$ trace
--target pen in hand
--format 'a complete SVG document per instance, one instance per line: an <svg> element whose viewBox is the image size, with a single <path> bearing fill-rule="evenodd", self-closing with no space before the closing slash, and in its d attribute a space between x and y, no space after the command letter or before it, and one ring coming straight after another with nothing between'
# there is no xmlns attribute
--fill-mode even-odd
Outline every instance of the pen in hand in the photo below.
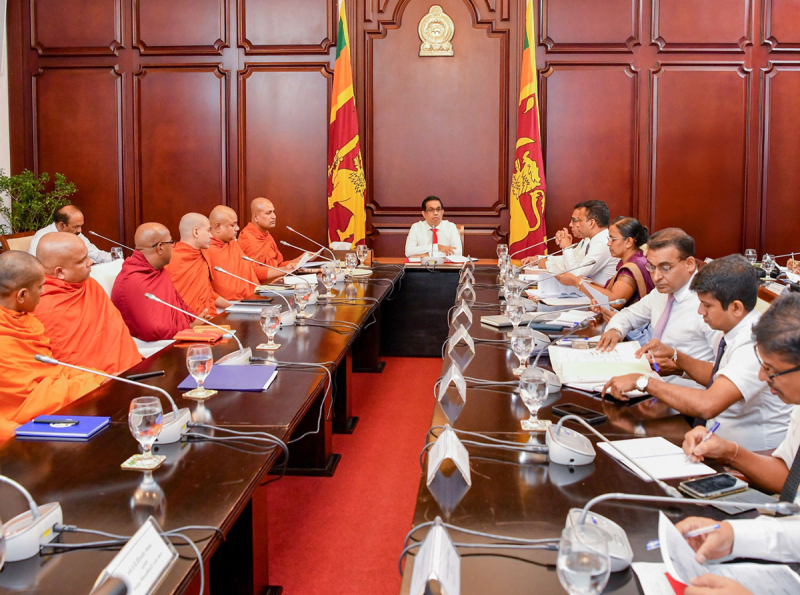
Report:
<svg viewBox="0 0 800 595"><path fill-rule="evenodd" d="M697 537L718 530L722 526L719 524L715 524L690 531L682 536L686 539ZM646 545L646 550L649 551L660 547L660 543L658 539L649 541Z"/></svg>
<svg viewBox="0 0 800 595"><path fill-rule="evenodd" d="M654 370L658 373L660 373L660 369L658 364L657 363L654 355L653 355L651 350L649 350L648 353L650 355L652 363Z"/></svg>
<svg viewBox="0 0 800 595"><path fill-rule="evenodd" d="M720 421L716 421L709 431L708 430L704 436L698 444L699 445L704 443L710 439L718 429L720 425ZM687 462L691 462L691 457L693 453L689 453L687 456Z"/></svg>

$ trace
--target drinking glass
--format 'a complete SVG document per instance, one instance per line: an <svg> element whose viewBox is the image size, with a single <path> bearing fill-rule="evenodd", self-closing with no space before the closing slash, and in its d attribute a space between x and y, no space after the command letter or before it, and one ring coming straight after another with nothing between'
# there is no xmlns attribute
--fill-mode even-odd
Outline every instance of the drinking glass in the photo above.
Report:
<svg viewBox="0 0 800 595"><path fill-rule="evenodd" d="M513 326L513 330L517 329L519 324L523 318L525 310L523 301L519 298L512 297L507 298L506 305L506 314Z"/></svg>
<svg viewBox="0 0 800 595"><path fill-rule="evenodd" d="M369 255L369 249L366 244L359 244L356 248L356 254L360 264L362 268L365 266L365 262Z"/></svg>
<svg viewBox="0 0 800 595"><path fill-rule="evenodd" d="M358 262L358 258L356 253L352 252L348 252L345 257L346 267L348 271L353 271L357 266Z"/></svg>
<svg viewBox="0 0 800 595"><path fill-rule="evenodd" d="M274 338L280 328L281 324L280 306L267 306L262 309L260 319L262 329L268 337L268 343L258 345L256 349L265 350L277 350L281 345L274 342Z"/></svg>
<svg viewBox="0 0 800 595"><path fill-rule="evenodd" d="M501 265L500 261L503 257L507 257L509 253L508 245L502 244L498 244L496 250L498 258L498 265Z"/></svg>
<svg viewBox="0 0 800 595"><path fill-rule="evenodd" d="M144 453L141 458L141 462L150 462L156 459L152 452L152 447L161 431L163 423L163 413L161 403L158 398L149 396L135 398L131 401L128 419L129 427L133 436L142 446Z"/></svg>
<svg viewBox="0 0 800 595"><path fill-rule="evenodd" d="M752 264L754 265L757 261L757 251L754 249L747 249L745 252L745 256L748 261Z"/></svg>
<svg viewBox="0 0 800 595"><path fill-rule="evenodd" d="M319 297L331 298L335 296L331 290L336 281L336 271L333 265L327 264L322 266L322 281L327 290L327 291L324 295Z"/></svg>
<svg viewBox="0 0 800 595"><path fill-rule="evenodd" d="M123 258L123 251L121 247L112 247L110 251L112 261L118 260L122 260Z"/></svg>
<svg viewBox="0 0 800 595"><path fill-rule="evenodd" d="M189 373L196 381L197 387L184 395L191 398L202 399L215 395L217 391L211 391L204 388L204 382L211 370L213 365L213 355L210 345L200 344L190 345L187 351L186 363Z"/></svg>
<svg viewBox="0 0 800 595"><path fill-rule="evenodd" d="M519 376L523 373L526 368L526 363L533 349L534 341L532 331L526 327L518 327L512 331L511 340L511 346L512 350L519 360L520 365L512 371L514 375Z"/></svg>
<svg viewBox="0 0 800 595"><path fill-rule="evenodd" d="M300 318L312 318L311 314L305 312L305 309L311 297L313 292L310 284L304 281L300 281L294 285L293 292L295 304L298 310L297 317Z"/></svg>
<svg viewBox="0 0 800 595"><path fill-rule="evenodd" d="M774 257L766 252L762 257L762 269L769 275L772 271L775 264Z"/></svg>
<svg viewBox="0 0 800 595"><path fill-rule="evenodd" d="M521 376L519 386L521 399L529 411L530 417L526 420L522 420L521 425L522 429L528 431L544 431L546 428L546 424L537 418L538 411L547 397L547 380L544 372L539 367L527 367L523 372Z"/></svg>
<svg viewBox="0 0 800 595"><path fill-rule="evenodd" d="M593 525L584 524L569 526L563 530L557 559L557 573L559 580L566 591L572 595L597 595L603 590L608 581L610 573L610 563L608 549L608 536L604 531Z"/></svg>

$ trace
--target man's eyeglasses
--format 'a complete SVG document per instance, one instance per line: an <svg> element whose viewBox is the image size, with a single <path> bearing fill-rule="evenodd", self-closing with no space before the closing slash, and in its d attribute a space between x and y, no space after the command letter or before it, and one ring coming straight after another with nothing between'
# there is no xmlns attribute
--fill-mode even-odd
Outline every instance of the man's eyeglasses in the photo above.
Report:
<svg viewBox="0 0 800 595"><path fill-rule="evenodd" d="M767 384L772 386L775 378L788 374L800 371L800 366L796 366L787 370L770 374L768 367L764 363L762 359L758 350L757 345L754 345L754 350L757 360L761 367L764 371L767 376Z"/></svg>
<svg viewBox="0 0 800 595"><path fill-rule="evenodd" d="M667 274L680 262L687 259L683 258L677 262L672 264L667 264L653 265L648 262L645 265L645 269L651 273L657 270L663 274Z"/></svg>
<svg viewBox="0 0 800 595"><path fill-rule="evenodd" d="M437 207L439 208L430 208L426 209L426 212L429 213L439 213L443 212L444 209L441 207Z"/></svg>
<svg viewBox="0 0 800 595"><path fill-rule="evenodd" d="M172 240L168 240L170 241L165 241L159 242L149 247L152 248L156 248L163 244L175 245L174 244L178 241Z"/></svg>

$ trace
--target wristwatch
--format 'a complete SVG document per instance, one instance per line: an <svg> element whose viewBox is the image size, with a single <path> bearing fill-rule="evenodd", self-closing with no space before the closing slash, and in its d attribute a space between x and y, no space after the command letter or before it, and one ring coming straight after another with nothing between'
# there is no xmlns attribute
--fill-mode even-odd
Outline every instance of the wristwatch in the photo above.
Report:
<svg viewBox="0 0 800 595"><path fill-rule="evenodd" d="M645 393L649 382L650 376L646 374L642 374L636 381L635 385L637 390Z"/></svg>

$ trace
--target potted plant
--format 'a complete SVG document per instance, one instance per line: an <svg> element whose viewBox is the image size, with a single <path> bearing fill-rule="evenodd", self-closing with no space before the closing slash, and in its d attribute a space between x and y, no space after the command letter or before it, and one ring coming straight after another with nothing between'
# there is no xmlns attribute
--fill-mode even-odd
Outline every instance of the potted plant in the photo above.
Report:
<svg viewBox="0 0 800 595"><path fill-rule="evenodd" d="M37 176L27 169L17 175L7 176L0 168L0 193L6 194L11 199L10 206L4 202L0 203L0 233L9 234L36 231L52 223L55 211L69 203L68 197L77 192L77 187L62 174L56 173L52 191L45 191L50 179L48 172Z"/></svg>

